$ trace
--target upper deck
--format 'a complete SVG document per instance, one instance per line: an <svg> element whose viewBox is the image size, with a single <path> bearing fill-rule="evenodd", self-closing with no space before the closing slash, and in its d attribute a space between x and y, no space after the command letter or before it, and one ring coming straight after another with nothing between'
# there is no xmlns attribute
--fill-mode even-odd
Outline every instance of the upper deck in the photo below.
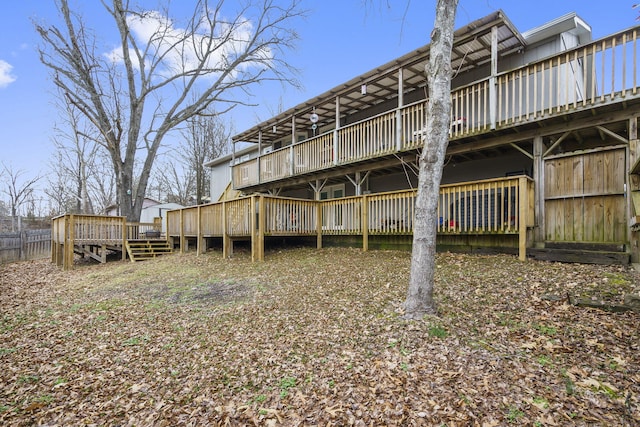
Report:
<svg viewBox="0 0 640 427"><path fill-rule="evenodd" d="M599 125L594 116L615 111L618 118L638 116L638 26L508 70L500 71L498 60L519 48L521 41L507 20L494 18L462 34L454 49L454 67L459 73L466 65L487 75L471 83L454 86L451 95L452 104L449 155L463 155L533 138L543 126L553 126L560 130L569 121L578 120L587 125ZM423 148L422 134L427 133L425 83L418 80L425 59L411 61L407 56L347 83L343 91L331 91L279 116L237 136L236 141L258 142L258 157L232 165L232 187L246 192L267 190L287 183L308 181L351 171L385 167L395 163ZM314 111L320 118L314 130L308 116ZM278 148L284 132L291 135L288 145ZM270 146L273 150L264 154L263 146ZM483 51L472 55L473 47ZM360 89L360 99L352 92ZM530 150L515 146L520 152ZM513 64L513 58L503 63Z"/></svg>

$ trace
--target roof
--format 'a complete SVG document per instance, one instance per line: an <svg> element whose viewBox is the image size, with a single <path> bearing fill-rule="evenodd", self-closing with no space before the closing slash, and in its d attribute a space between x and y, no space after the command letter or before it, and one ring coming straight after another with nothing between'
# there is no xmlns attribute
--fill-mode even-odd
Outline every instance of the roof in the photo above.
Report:
<svg viewBox="0 0 640 427"><path fill-rule="evenodd" d="M273 141L292 134L292 116L295 116L296 128L305 129L309 128L309 116L314 110L319 117L318 127L334 122L336 97L340 97L340 110L342 115L349 115L383 102L396 96L398 92L398 70L402 68L404 85L408 88L414 88L426 85L425 66L429 59L430 45L428 44L378 67L307 101L285 111L233 137L233 142L259 142L259 134L262 130L263 140ZM461 73L489 63L491 59L491 28L497 26L498 44L498 55L505 55L523 48L527 43L502 11L498 11L472 22L456 30L454 34L454 46L452 52L452 68ZM360 93L362 84L367 84L367 94Z"/></svg>
<svg viewBox="0 0 640 427"><path fill-rule="evenodd" d="M233 157L237 158L250 153L257 151L258 147L254 145L250 146L238 151L218 157L203 164L204 167L212 167L216 166L220 164L227 163L232 160Z"/></svg>

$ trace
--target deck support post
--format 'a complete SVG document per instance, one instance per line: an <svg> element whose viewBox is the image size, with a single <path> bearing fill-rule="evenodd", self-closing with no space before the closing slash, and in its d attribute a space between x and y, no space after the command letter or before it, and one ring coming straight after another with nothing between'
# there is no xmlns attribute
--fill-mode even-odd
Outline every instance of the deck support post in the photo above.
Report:
<svg viewBox="0 0 640 427"><path fill-rule="evenodd" d="M334 166L338 164L338 147L339 129L341 128L340 117L340 97L337 95L335 103L335 128L333 132L332 158Z"/></svg>
<svg viewBox="0 0 640 427"><path fill-rule="evenodd" d="M632 195L634 191L640 190L640 175L633 173L634 166L637 164L640 158L640 141L638 138L637 117L634 117L629 120L628 132L629 142L627 149L627 192L626 197L628 205L627 208L627 218L632 219L636 215L640 215L640 211L636 210ZM633 231L631 227L628 227L628 234L629 250L631 257L631 262L636 263L640 261L640 253L638 233Z"/></svg>
<svg viewBox="0 0 640 427"><path fill-rule="evenodd" d="M534 241L540 245L542 245L544 241L545 226L544 209L544 166L543 155L545 148L542 136L536 136L533 141L533 152L534 156L533 165L533 174L535 194L534 214L535 218L535 224Z"/></svg>
<svg viewBox="0 0 640 427"><path fill-rule="evenodd" d="M264 261L264 216L262 213L264 210L264 196L251 196L250 215L251 252L252 262L259 261Z"/></svg>
<svg viewBox="0 0 640 427"><path fill-rule="evenodd" d="M184 253L186 252L185 243L186 245L186 240L184 232L184 209L181 209L180 212L180 253Z"/></svg>
<svg viewBox="0 0 640 427"><path fill-rule="evenodd" d="M361 213L362 211L361 220L361 226L363 246L363 251L368 251L369 247L368 242L368 230L369 226L368 213L368 196L364 195L361 199Z"/></svg>
<svg viewBox="0 0 640 427"><path fill-rule="evenodd" d="M518 199L519 203L518 214L519 223L518 227L519 233L519 257L520 261L526 261L527 237L527 233L529 198L527 181L526 177L520 177L518 182L519 190L519 195Z"/></svg>
<svg viewBox="0 0 640 427"><path fill-rule="evenodd" d="M199 204L197 207L197 216L196 247L196 255L204 254L206 250L204 243L204 239L202 233L202 224L201 207Z"/></svg>
<svg viewBox="0 0 640 427"><path fill-rule="evenodd" d="M126 243L127 245L128 236L127 223L127 219L126 217L122 217L122 225L121 223L122 231L122 243L121 250L122 254L121 257L122 261L126 261L127 256ZM106 258L105 261L106 263Z"/></svg>
<svg viewBox="0 0 640 427"><path fill-rule="evenodd" d="M229 236L227 232L227 204L224 200L222 203L222 228L223 250L223 258L228 258L232 255L233 249L233 243Z"/></svg>
<svg viewBox="0 0 640 427"><path fill-rule="evenodd" d="M319 199L319 193L317 193L316 202L316 222L317 244L317 249L321 249L323 244L322 223L323 223L322 212L322 203Z"/></svg>
<svg viewBox="0 0 640 427"><path fill-rule="evenodd" d="M69 270L73 268L74 247L75 235L75 218L73 214L69 216L69 220L65 231L64 258L63 265L63 270Z"/></svg>
<svg viewBox="0 0 640 427"><path fill-rule="evenodd" d="M491 30L491 76L489 80L489 96L490 126L491 130L496 129L497 121L497 82L496 77L498 73L498 26L493 26Z"/></svg>
<svg viewBox="0 0 640 427"><path fill-rule="evenodd" d="M403 130L402 125L402 108L404 105L404 100L403 96L404 92L403 83L403 68L399 68L398 73L398 104L396 112L396 136L395 134L396 142L396 151L401 151L403 142L402 139Z"/></svg>

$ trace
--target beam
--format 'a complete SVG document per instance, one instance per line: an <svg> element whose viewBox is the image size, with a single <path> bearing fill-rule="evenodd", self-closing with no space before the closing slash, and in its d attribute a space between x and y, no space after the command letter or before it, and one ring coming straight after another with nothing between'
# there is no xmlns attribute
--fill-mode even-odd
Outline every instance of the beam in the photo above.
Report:
<svg viewBox="0 0 640 427"><path fill-rule="evenodd" d="M625 144L629 144L629 140L604 127L602 126L597 126L595 127L603 133L606 134L619 141Z"/></svg>
<svg viewBox="0 0 640 427"><path fill-rule="evenodd" d="M543 157L545 157L548 155L556 148L572 133L571 131L567 131L557 140L544 152Z"/></svg>
<svg viewBox="0 0 640 427"><path fill-rule="evenodd" d="M532 154L520 147L514 143L512 143L508 144L532 160L534 159L534 158L533 154Z"/></svg>
<svg viewBox="0 0 640 427"><path fill-rule="evenodd" d="M550 136L550 135L583 129L605 124L628 120L640 114L640 106L636 106L634 109L602 114L597 117L589 117L552 125L544 126L534 129L527 130L514 134L499 136L482 141L456 146L450 146L447 151L447 155L456 155L488 149L532 139L538 136Z"/></svg>

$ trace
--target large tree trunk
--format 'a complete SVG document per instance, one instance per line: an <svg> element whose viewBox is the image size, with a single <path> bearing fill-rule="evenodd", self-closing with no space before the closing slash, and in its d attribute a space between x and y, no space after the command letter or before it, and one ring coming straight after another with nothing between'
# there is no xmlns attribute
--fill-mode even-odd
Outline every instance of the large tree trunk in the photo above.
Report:
<svg viewBox="0 0 640 427"><path fill-rule="evenodd" d="M451 65L451 55L456 11L458 0L438 0L434 28L431 35L430 58L426 68L429 96L427 108L427 129L425 143L420 157L418 190L416 202L410 280L405 307L406 312L405 317L411 319L421 318L426 314L436 314L436 307L433 297L436 249L437 217L437 206L442 172L449 136L451 103L450 98L452 70Z"/></svg>

